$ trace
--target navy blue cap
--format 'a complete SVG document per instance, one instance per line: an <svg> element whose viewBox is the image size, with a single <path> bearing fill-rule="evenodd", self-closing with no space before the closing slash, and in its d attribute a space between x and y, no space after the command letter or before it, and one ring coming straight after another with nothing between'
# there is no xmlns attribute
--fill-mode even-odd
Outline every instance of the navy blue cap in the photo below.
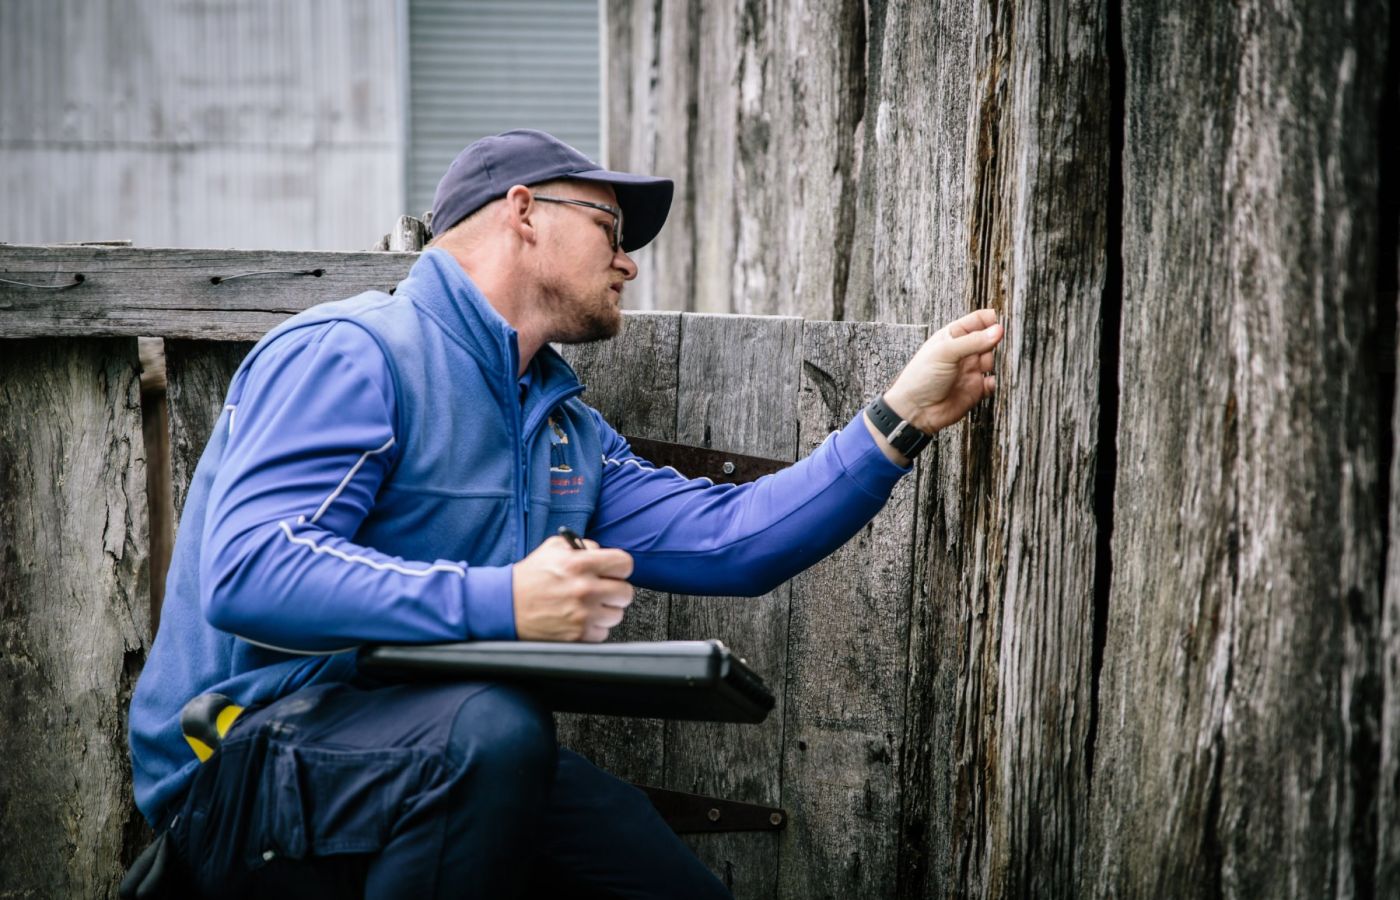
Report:
<svg viewBox="0 0 1400 900"><path fill-rule="evenodd" d="M622 249L629 252L646 245L657 235L667 218L674 188L672 180L606 170L575 148L542 131L519 129L481 139L466 147L454 160L437 186L433 204L431 227L434 234L441 234L486 204L504 196L516 184L530 186L559 178L612 184L624 216Z"/></svg>

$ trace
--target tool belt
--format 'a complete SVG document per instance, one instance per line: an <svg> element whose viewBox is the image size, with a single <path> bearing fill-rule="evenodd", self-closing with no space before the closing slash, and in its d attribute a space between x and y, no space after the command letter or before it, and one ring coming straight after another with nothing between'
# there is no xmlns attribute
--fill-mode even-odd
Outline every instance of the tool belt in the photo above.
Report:
<svg viewBox="0 0 1400 900"><path fill-rule="evenodd" d="M183 866L173 848L168 828L161 832L154 841L141 852L126 873L119 886L119 897L124 900L172 900L194 896ZM201 764L208 761L217 751L224 738L245 709L223 695L213 693L196 696L181 710L180 723L184 737Z"/></svg>

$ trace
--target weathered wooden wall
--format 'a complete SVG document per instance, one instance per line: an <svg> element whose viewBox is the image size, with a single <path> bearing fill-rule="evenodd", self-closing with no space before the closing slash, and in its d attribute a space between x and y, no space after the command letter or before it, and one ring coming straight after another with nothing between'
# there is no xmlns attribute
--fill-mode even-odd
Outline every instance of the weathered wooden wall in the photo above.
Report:
<svg viewBox="0 0 1400 900"><path fill-rule="evenodd" d="M113 897L120 872L150 837L132 801L126 733L127 706L150 644L145 463L136 340L129 338L0 340L0 724L0 895L20 897Z"/></svg>
<svg viewBox="0 0 1400 900"><path fill-rule="evenodd" d="M994 306L1009 324L995 403L937 441L920 488L911 631L906 739L896 895L1384 895L1400 875L1396 833L1400 588L1380 604L1388 525L1394 361L1394 273L1376 277L1377 235L1394 244L1396 141L1396 43L1392 4L1212 4L1013 0L979 3L608 0L610 162L675 176L678 200L630 298L638 306L938 324L976 306Z"/></svg>

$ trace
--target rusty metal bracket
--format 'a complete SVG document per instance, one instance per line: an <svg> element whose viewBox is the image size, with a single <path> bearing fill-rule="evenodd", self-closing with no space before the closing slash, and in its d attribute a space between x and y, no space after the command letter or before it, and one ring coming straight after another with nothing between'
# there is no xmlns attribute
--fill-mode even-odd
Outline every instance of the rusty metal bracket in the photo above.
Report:
<svg viewBox="0 0 1400 900"><path fill-rule="evenodd" d="M758 831L777 831L787 827L787 812L782 809L641 785L635 785L644 792L673 831L679 833Z"/></svg>
<svg viewBox="0 0 1400 900"><path fill-rule="evenodd" d="M688 477L707 477L717 483L745 483L787 467L791 463L767 458L732 453L696 446L623 435L634 452L659 467L669 466Z"/></svg>

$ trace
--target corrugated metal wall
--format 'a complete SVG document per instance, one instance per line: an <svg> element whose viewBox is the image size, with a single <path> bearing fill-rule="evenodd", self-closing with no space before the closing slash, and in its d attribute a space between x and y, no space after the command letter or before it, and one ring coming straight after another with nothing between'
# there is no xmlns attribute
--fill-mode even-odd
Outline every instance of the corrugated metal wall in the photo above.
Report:
<svg viewBox="0 0 1400 900"><path fill-rule="evenodd" d="M429 208L438 180L457 153L474 139L513 128L530 127L549 131L595 159L599 158L600 10L596 0L409 0L409 66L413 87L409 113L408 208L418 213Z"/></svg>
<svg viewBox="0 0 1400 900"><path fill-rule="evenodd" d="M130 239L141 245L263 248L362 249L371 245L403 209L402 80L396 2L386 0L3 0L0 14L0 241L35 243L98 239Z"/></svg>

